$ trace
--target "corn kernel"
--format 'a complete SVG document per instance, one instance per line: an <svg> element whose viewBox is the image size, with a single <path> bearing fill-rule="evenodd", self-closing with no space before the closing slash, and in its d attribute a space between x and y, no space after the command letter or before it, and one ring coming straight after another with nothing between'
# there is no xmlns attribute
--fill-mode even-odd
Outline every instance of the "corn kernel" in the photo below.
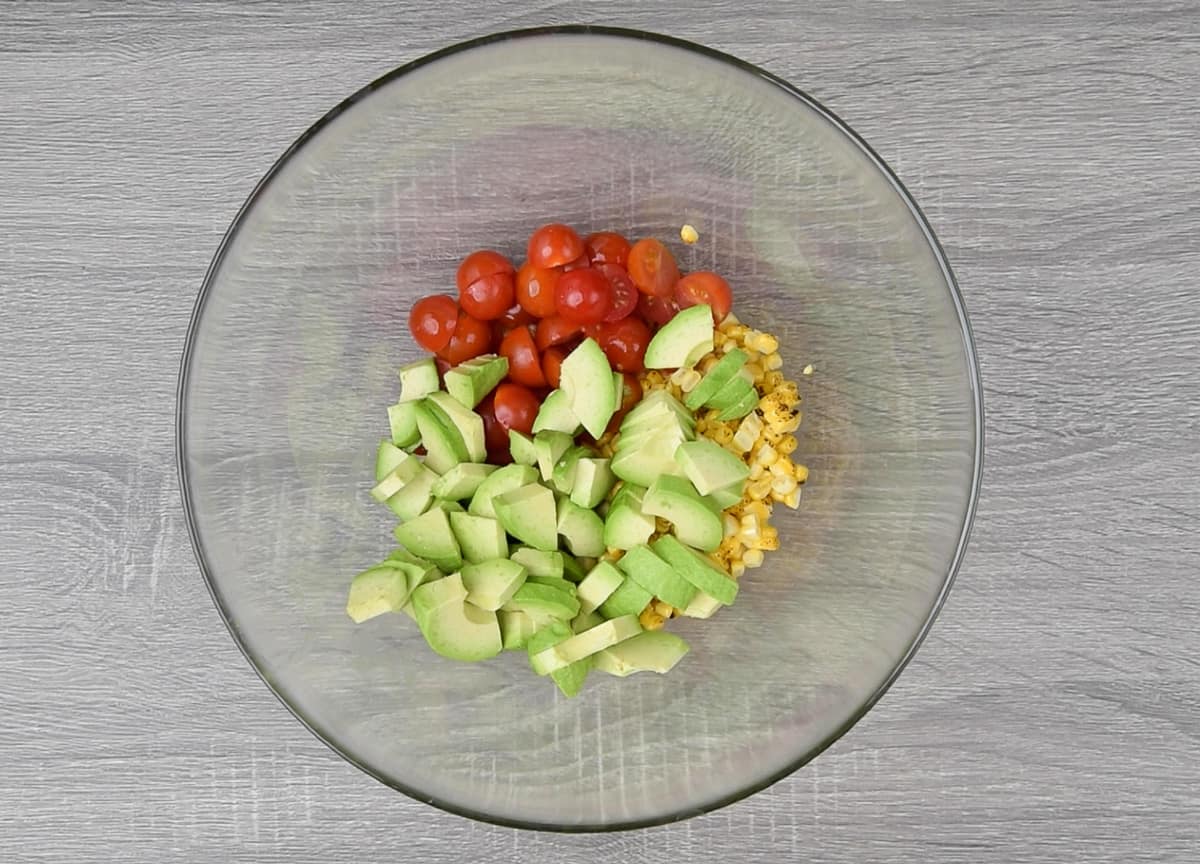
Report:
<svg viewBox="0 0 1200 864"><path fill-rule="evenodd" d="M733 442L734 434L726 424L720 424L712 429L709 437L717 443L724 446Z"/></svg>
<svg viewBox="0 0 1200 864"><path fill-rule="evenodd" d="M731 326L740 324L740 321L734 313L730 312L725 318L722 324Z"/></svg>
<svg viewBox="0 0 1200 864"><path fill-rule="evenodd" d="M782 502L784 505L794 510L794 509L798 508L801 497L801 490L798 486L794 491L784 498Z"/></svg>
<svg viewBox="0 0 1200 864"><path fill-rule="evenodd" d="M749 549L742 557L742 563L748 568L756 568L761 566L764 559L764 555L762 551L757 549Z"/></svg>
<svg viewBox="0 0 1200 864"><path fill-rule="evenodd" d="M741 561L732 563L729 569L730 575L736 580L745 574L746 567Z"/></svg>
<svg viewBox="0 0 1200 864"><path fill-rule="evenodd" d="M670 618L673 611L673 607L669 604L659 599L654 599L651 604L654 611L665 618Z"/></svg>
<svg viewBox="0 0 1200 864"><path fill-rule="evenodd" d="M700 371L704 373L708 372L720 361L714 354L710 353L703 358L699 366Z"/></svg>
<svg viewBox="0 0 1200 864"><path fill-rule="evenodd" d="M796 479L798 484L802 484L807 481L809 474L809 470L807 466L803 465L795 465L794 476Z"/></svg>
<svg viewBox="0 0 1200 864"><path fill-rule="evenodd" d="M680 239L686 244L690 245L696 243L699 238L699 234L693 225L685 224L680 228Z"/></svg>
<svg viewBox="0 0 1200 864"><path fill-rule="evenodd" d="M764 476L749 483L747 487L747 493L751 499L761 499L766 498L770 491L773 478L769 476Z"/></svg>
<svg viewBox="0 0 1200 864"><path fill-rule="evenodd" d="M639 620L644 630L654 630L662 628L664 621L664 616L661 615L649 605L639 616Z"/></svg>
<svg viewBox="0 0 1200 864"><path fill-rule="evenodd" d="M794 452L798 446L798 441L796 437L790 434L782 435L780 440L775 445L776 449L781 456L787 456Z"/></svg>
<svg viewBox="0 0 1200 864"><path fill-rule="evenodd" d="M694 369L686 368L679 368L671 377L671 382L676 385L685 393L689 392L699 384L701 379L701 374Z"/></svg>
<svg viewBox="0 0 1200 864"><path fill-rule="evenodd" d="M803 375L808 376L812 375L814 371L814 368L812 364L808 364L803 368L802 373Z"/></svg>
<svg viewBox="0 0 1200 864"><path fill-rule="evenodd" d="M798 486L795 478L788 476L779 476L772 481L771 490L775 496L784 497Z"/></svg>
<svg viewBox="0 0 1200 864"><path fill-rule="evenodd" d="M770 371L777 371L781 369L783 365L783 360L781 356L777 351L773 353L768 353L763 362L766 369Z"/></svg>
<svg viewBox="0 0 1200 864"><path fill-rule="evenodd" d="M747 335L750 331L748 327L739 323L735 323L726 329L726 335L732 339L739 340L744 340Z"/></svg>
<svg viewBox="0 0 1200 864"><path fill-rule="evenodd" d="M768 526L760 537L757 544L758 549L766 551L774 551L779 549L779 541L778 532L774 529Z"/></svg>
<svg viewBox="0 0 1200 864"><path fill-rule="evenodd" d="M771 392L782 384L786 380L781 372L775 371L768 371L764 376L761 385L762 392Z"/></svg>
<svg viewBox="0 0 1200 864"><path fill-rule="evenodd" d="M768 468L755 460L750 466L748 480L754 481L759 479L768 474Z"/></svg>
<svg viewBox="0 0 1200 864"><path fill-rule="evenodd" d="M769 442L760 446L755 453L754 458L754 463L768 467L778 461L779 455L776 449Z"/></svg>
<svg viewBox="0 0 1200 864"><path fill-rule="evenodd" d="M756 516L761 520L765 522L770 517L771 511L771 506L767 503L763 501L750 501L744 505L743 514L751 514Z"/></svg>
<svg viewBox="0 0 1200 864"><path fill-rule="evenodd" d="M763 366L758 362L751 362L747 363L743 368L745 372L750 378L752 383L760 381L763 377L765 373Z"/></svg>

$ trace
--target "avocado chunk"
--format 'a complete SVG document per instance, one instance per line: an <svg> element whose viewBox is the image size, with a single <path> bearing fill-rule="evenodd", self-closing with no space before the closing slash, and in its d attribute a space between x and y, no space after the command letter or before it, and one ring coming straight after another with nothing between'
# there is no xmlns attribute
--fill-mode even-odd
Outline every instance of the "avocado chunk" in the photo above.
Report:
<svg viewBox="0 0 1200 864"><path fill-rule="evenodd" d="M663 536L654 542L651 548L658 556L669 564L676 572L700 591L712 597L725 606L734 603L738 590L738 583L725 572L715 561L685 546L673 536Z"/></svg>
<svg viewBox="0 0 1200 864"><path fill-rule="evenodd" d="M573 436L579 428L580 424L571 407L566 393L559 388L550 392L543 401L541 406L532 426L532 433L536 434L545 431L556 431Z"/></svg>
<svg viewBox="0 0 1200 864"><path fill-rule="evenodd" d="M500 558L482 562L464 565L461 572L461 579L467 591L466 601L482 609L496 611L506 604L525 582L526 574L524 568L510 560Z"/></svg>
<svg viewBox="0 0 1200 864"><path fill-rule="evenodd" d="M467 661L483 660L496 655L503 649L496 613L465 603L467 593L460 574L456 573L421 586L413 593L413 612L419 628L432 649L446 658Z"/></svg>
<svg viewBox="0 0 1200 864"><path fill-rule="evenodd" d="M545 675L579 661L635 635L642 631L638 618L632 614L605 621L600 625L571 636L546 649L530 654L531 666L538 675Z"/></svg>
<svg viewBox="0 0 1200 864"><path fill-rule="evenodd" d="M699 494L707 495L718 489L744 483L749 474L749 468L738 456L708 438L681 443L673 456Z"/></svg>
<svg viewBox="0 0 1200 864"><path fill-rule="evenodd" d="M626 550L647 542L657 526L653 517L643 513L642 508L644 489L627 482L621 488L613 500L606 516L603 541L605 546Z"/></svg>
<svg viewBox="0 0 1200 864"><path fill-rule="evenodd" d="M616 563L620 570L629 579L639 584L653 595L678 608L685 608L695 595L696 588L681 576L647 546L641 545L630 550Z"/></svg>
<svg viewBox="0 0 1200 864"><path fill-rule="evenodd" d="M563 578L575 583L581 581L587 573L587 569L574 557L570 554L562 553L563 565Z"/></svg>
<svg viewBox="0 0 1200 864"><path fill-rule="evenodd" d="M503 380L508 371L508 359L494 355L483 355L467 363L461 364L447 371L444 375L445 391L467 409L472 409Z"/></svg>
<svg viewBox="0 0 1200 864"><path fill-rule="evenodd" d="M391 442L398 447L410 447L420 442L420 433L417 422L416 402L401 402L388 407L388 414Z"/></svg>
<svg viewBox="0 0 1200 864"><path fill-rule="evenodd" d="M388 498L386 504L398 518L405 521L414 519L428 509L432 501L432 489L439 476L426 466L422 465L421 470L395 494Z"/></svg>
<svg viewBox="0 0 1200 864"><path fill-rule="evenodd" d="M378 446L375 467L375 478L377 482L382 480L397 467L409 458L409 454L393 444L390 440L383 439Z"/></svg>
<svg viewBox="0 0 1200 864"><path fill-rule="evenodd" d="M426 397L426 402L438 406L457 430L466 449L467 457L461 461L484 462L487 457L483 420L479 414L463 406L457 399L444 392L435 392Z"/></svg>
<svg viewBox="0 0 1200 864"><path fill-rule="evenodd" d="M554 430L543 430L536 433L533 440L537 461L537 466L542 480L548 482L552 480L554 469L561 457L574 444L571 434Z"/></svg>
<svg viewBox="0 0 1200 864"><path fill-rule="evenodd" d="M370 491L371 496L377 501L383 503L412 480L422 471L424 467L418 458L402 451L396 450L403 457Z"/></svg>
<svg viewBox="0 0 1200 864"><path fill-rule="evenodd" d="M723 527L720 515L704 502L689 481L681 477L661 476L648 488L643 501L643 510L647 515L663 517L671 522L675 534L683 543L707 551L716 549L723 538Z"/></svg>
<svg viewBox="0 0 1200 864"><path fill-rule="evenodd" d="M433 357L428 357L402 366L398 371L401 387L400 403L415 402L440 389L439 380L436 362Z"/></svg>
<svg viewBox="0 0 1200 864"><path fill-rule="evenodd" d="M497 611L498 623L501 631L502 645L503 650L523 650L526 646L528 639L544 625L538 623L535 619L525 612L501 609Z"/></svg>
<svg viewBox="0 0 1200 864"><path fill-rule="evenodd" d="M569 620L579 614L579 601L568 593L557 588L532 582L527 579L502 608L507 610L524 612L536 620L545 619Z"/></svg>
<svg viewBox="0 0 1200 864"><path fill-rule="evenodd" d="M577 586L561 577L547 576L539 576L530 574L526 579L530 583L550 587L560 591L569 596L574 597L577 591Z"/></svg>
<svg viewBox="0 0 1200 864"><path fill-rule="evenodd" d="M604 523L593 510L581 507L565 497L559 501L557 511L557 531L563 538L568 549L575 555L596 557L603 554L605 550L603 539Z"/></svg>
<svg viewBox="0 0 1200 864"><path fill-rule="evenodd" d="M460 463L442 475L432 488L433 497L444 499L459 500L473 496L484 481L497 470L498 466L479 463Z"/></svg>
<svg viewBox="0 0 1200 864"><path fill-rule="evenodd" d="M694 411L699 409L745 366L749 357L740 349L735 348L724 354L717 363L704 377L696 387L685 396L684 403L686 407Z"/></svg>
<svg viewBox="0 0 1200 864"><path fill-rule="evenodd" d="M394 530L397 540L409 551L432 562L440 569L447 572L457 570L462 564L461 552L445 511L434 508L411 520L397 525Z"/></svg>
<svg viewBox="0 0 1200 864"><path fill-rule="evenodd" d="M682 476L683 470L674 459L674 452L686 439L682 431L676 426L666 426L641 441L634 447L618 438L616 452L610 464L611 469L616 476L626 481L648 487L658 478L664 475Z"/></svg>
<svg viewBox="0 0 1200 864"><path fill-rule="evenodd" d="M705 500L714 509L723 511L739 503L743 498L745 483L740 482L730 486L716 489L706 496Z"/></svg>
<svg viewBox="0 0 1200 864"><path fill-rule="evenodd" d="M599 438L604 432L618 404L615 397L613 371L605 354L596 341L588 337L564 359L561 365L560 389L566 396L570 410L593 438Z"/></svg>
<svg viewBox="0 0 1200 864"><path fill-rule="evenodd" d="M652 631L644 631L599 652L593 658L594 667L614 676L624 677L637 672L649 671L664 674L672 669L689 650L688 644L677 635L661 629Z"/></svg>
<svg viewBox="0 0 1200 864"><path fill-rule="evenodd" d="M653 391L640 402L623 418L620 429L625 434L631 435L646 428L653 428L663 425L662 420L672 420L690 436L694 431L696 420L691 411L683 406L675 397L665 390Z"/></svg>
<svg viewBox="0 0 1200 864"><path fill-rule="evenodd" d="M556 550L549 551L527 547L520 547L511 552L511 560L526 568L528 576L562 578L564 557L560 551Z"/></svg>
<svg viewBox="0 0 1200 864"><path fill-rule="evenodd" d="M706 304L699 304L680 311L655 334L647 346L644 362L646 369L656 369L690 367L713 350L713 338L714 328L711 308Z"/></svg>
<svg viewBox="0 0 1200 864"><path fill-rule="evenodd" d="M410 592L407 572L403 569L380 565L359 573L352 581L346 607L347 614L356 624L389 612L399 611L407 601Z"/></svg>
<svg viewBox="0 0 1200 864"><path fill-rule="evenodd" d="M460 547L462 556L467 562L477 563L494 559L507 559L509 550L505 530L496 519L474 515L464 512L452 512L448 514L451 527Z"/></svg>
<svg viewBox="0 0 1200 864"><path fill-rule="evenodd" d="M461 504L457 501L449 499L435 499L431 507L439 509L449 514L465 512Z"/></svg>
<svg viewBox="0 0 1200 864"><path fill-rule="evenodd" d="M625 615L639 615L654 597L653 593L639 585L635 580L626 578L616 590L601 605L599 609L600 614L607 618L615 618Z"/></svg>
<svg viewBox="0 0 1200 864"><path fill-rule="evenodd" d="M754 391L753 384L740 374L735 374L719 391L707 400L706 405L711 408L722 411L743 400L746 394Z"/></svg>
<svg viewBox="0 0 1200 864"><path fill-rule="evenodd" d="M584 457L593 455L593 451L583 446L571 446L559 458L555 464L550 480L555 490L563 494L568 494L572 491L575 480L575 474L578 463Z"/></svg>
<svg viewBox="0 0 1200 864"><path fill-rule="evenodd" d="M570 623L571 630L575 633L579 633L597 626L603 623L606 619L596 611L586 612L581 611L579 615L572 619Z"/></svg>
<svg viewBox="0 0 1200 864"><path fill-rule="evenodd" d="M581 507L593 509L603 501L616 481L608 459L588 456L579 458L575 466L574 475L570 492L570 500Z"/></svg>
<svg viewBox="0 0 1200 864"><path fill-rule="evenodd" d="M581 690L585 679L591 667L591 658L584 658L550 672L552 679L567 698L575 697ZM564 641L573 635L572 629L561 622L557 622L535 633L528 641L527 649L531 657Z"/></svg>
<svg viewBox="0 0 1200 864"><path fill-rule="evenodd" d="M723 605L718 600L702 591L698 591L690 604L682 610L682 616L700 619L707 619L713 616Z"/></svg>
<svg viewBox="0 0 1200 864"><path fill-rule="evenodd" d="M742 418L756 408L760 400L757 391L751 386L748 391L738 400L721 411L717 419L723 421Z"/></svg>
<svg viewBox="0 0 1200 864"><path fill-rule="evenodd" d="M440 475L461 462L469 461L469 454L461 435L448 416L435 404L426 399L416 404L415 410L421 443L426 449L425 465Z"/></svg>
<svg viewBox="0 0 1200 864"><path fill-rule="evenodd" d="M522 465L535 466L537 462L537 453L534 447L533 439L517 430L509 429L509 445L510 453L515 463Z"/></svg>
<svg viewBox="0 0 1200 864"><path fill-rule="evenodd" d="M548 489L537 484L532 484L504 493L494 499L496 516L507 532L522 542L537 549L552 551L558 548L556 521L557 512L553 493Z"/></svg>
<svg viewBox="0 0 1200 864"><path fill-rule="evenodd" d="M611 563L607 561L600 561L579 584L576 595L580 603L580 609L583 614L590 613L599 608L620 586L625 580L621 572Z"/></svg>
<svg viewBox="0 0 1200 864"><path fill-rule="evenodd" d="M508 465L500 468L488 476L478 488L472 497L468 510L471 514L495 518L494 499L502 494L536 482L538 476L536 471L531 467L523 465Z"/></svg>

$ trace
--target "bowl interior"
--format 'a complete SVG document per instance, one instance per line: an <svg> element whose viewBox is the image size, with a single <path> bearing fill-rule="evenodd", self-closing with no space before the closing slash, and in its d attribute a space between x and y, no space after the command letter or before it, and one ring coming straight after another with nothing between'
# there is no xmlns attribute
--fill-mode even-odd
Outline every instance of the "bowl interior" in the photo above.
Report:
<svg viewBox="0 0 1200 864"><path fill-rule="evenodd" d="M548 827L591 828L650 823L700 812L755 789L810 757L851 724L904 661L939 602L965 537L978 462L977 395L969 337L945 263L910 201L872 155L820 108L747 68L678 44L612 33L556 32L497 40L444 55L374 85L317 126L260 187L218 256L198 309L181 391L181 457L189 510L203 567L233 632L270 685L328 743L383 780L441 806L498 821ZM367 498L375 444L387 431L385 407L397 396L396 366L419 356L406 330L407 309L418 295L452 291L456 261L476 247L493 247L519 259L529 230L546 221L673 239L685 221L700 229L700 244L674 248L684 269L715 269L730 278L740 318L779 335L789 377L798 379L805 402L800 454L812 473L799 511L775 510L783 549L745 576L740 601L711 620L672 622L694 649L672 674L613 679L594 673L580 699L565 700L515 652L484 664L458 664L432 654L409 619L398 615L355 627L343 612L348 578L392 548L392 516Z"/></svg>

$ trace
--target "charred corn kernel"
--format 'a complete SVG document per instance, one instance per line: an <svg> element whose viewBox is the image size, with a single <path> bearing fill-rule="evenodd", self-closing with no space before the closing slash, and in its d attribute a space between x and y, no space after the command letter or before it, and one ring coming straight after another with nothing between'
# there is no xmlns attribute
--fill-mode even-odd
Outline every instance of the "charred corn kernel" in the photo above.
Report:
<svg viewBox="0 0 1200 864"><path fill-rule="evenodd" d="M769 473L767 467L756 461L751 464L749 471L749 481L756 481Z"/></svg>
<svg viewBox="0 0 1200 864"><path fill-rule="evenodd" d="M756 515L747 513L740 518L740 524L739 533L745 535L755 535L759 532L760 526L759 520Z"/></svg>
<svg viewBox="0 0 1200 864"><path fill-rule="evenodd" d="M777 352L779 347L778 341L775 336L757 331L755 331L746 339L746 345L754 350L764 354L771 354Z"/></svg>
<svg viewBox="0 0 1200 864"><path fill-rule="evenodd" d="M753 411L740 421L732 442L737 450L745 452L751 449L763 429L763 421L757 412Z"/></svg>
<svg viewBox="0 0 1200 864"><path fill-rule="evenodd" d="M771 395L790 407L794 406L800 402L800 398L798 393L798 389L795 383L790 381L785 381L773 390Z"/></svg>
<svg viewBox="0 0 1200 864"><path fill-rule="evenodd" d="M739 529L739 522L738 518L727 512L722 516L723 528L723 537L727 538L736 535Z"/></svg>
<svg viewBox="0 0 1200 864"><path fill-rule="evenodd" d="M724 424L720 424L710 430L708 437L723 446L733 443L734 433Z"/></svg>
<svg viewBox="0 0 1200 864"><path fill-rule="evenodd" d="M654 611L665 618L670 618L673 610L671 604L657 598L652 601L652 607Z"/></svg>
<svg viewBox="0 0 1200 864"><path fill-rule="evenodd" d="M755 452L754 463L768 467L777 462L779 458L779 454L775 447L769 443L765 443L758 448Z"/></svg>
<svg viewBox="0 0 1200 864"><path fill-rule="evenodd" d="M781 503L794 510L794 509L798 508L801 497L801 490L798 486L794 491L784 498Z"/></svg>
<svg viewBox="0 0 1200 864"><path fill-rule="evenodd" d="M770 475L766 475L749 483L747 487L747 493L751 499L762 499L767 497L770 491L773 479Z"/></svg>
<svg viewBox="0 0 1200 864"><path fill-rule="evenodd" d="M702 373L707 373L719 362L717 357L709 353L701 362L699 368Z"/></svg>
<svg viewBox="0 0 1200 864"><path fill-rule="evenodd" d="M774 551L779 549L779 539L777 530L770 526L767 526L758 540L757 548L764 551Z"/></svg>
<svg viewBox="0 0 1200 864"><path fill-rule="evenodd" d="M771 506L767 503L763 501L751 501L744 504L742 511L742 515L750 514L755 516L765 522L769 517L771 513Z"/></svg>
<svg viewBox="0 0 1200 864"><path fill-rule="evenodd" d="M798 484L803 484L808 479L809 473L808 467L804 465L795 465L794 476L796 479Z"/></svg>
<svg viewBox="0 0 1200 864"><path fill-rule="evenodd" d="M763 551L756 549L749 549L742 557L741 562L748 568L756 568L762 565L764 558Z"/></svg>
<svg viewBox="0 0 1200 864"><path fill-rule="evenodd" d="M794 435L787 434L782 436L778 443L775 444L775 448L781 456L787 456L794 452L798 446L798 440Z"/></svg>
<svg viewBox="0 0 1200 864"><path fill-rule="evenodd" d="M768 371L764 376L761 385L762 391L768 393L772 391L782 384L785 380L782 373L778 371Z"/></svg>
<svg viewBox="0 0 1200 864"><path fill-rule="evenodd" d="M690 245L696 243L699 238L699 234L693 225L685 224L680 228L680 239L686 244Z"/></svg>
<svg viewBox="0 0 1200 864"><path fill-rule="evenodd" d="M644 630L654 630L662 628L665 620L663 615L659 614L652 606L648 606L639 616L639 620Z"/></svg>
<svg viewBox="0 0 1200 864"><path fill-rule="evenodd" d="M783 361L781 355L777 352L769 353L764 357L763 364L765 368L770 371L777 371L781 369L783 365Z"/></svg>
<svg viewBox="0 0 1200 864"><path fill-rule="evenodd" d="M670 379L672 383L677 385L684 393L689 392L697 386L702 378L701 374L694 369L686 368L681 368L674 373Z"/></svg>
<svg viewBox="0 0 1200 864"><path fill-rule="evenodd" d="M775 496L784 497L796 488L798 484L795 478L790 476L779 476L772 481L771 490Z"/></svg>
<svg viewBox="0 0 1200 864"><path fill-rule="evenodd" d="M746 326L736 322L725 329L725 335L732 339L742 341L749 333L751 329Z"/></svg>
<svg viewBox="0 0 1200 864"><path fill-rule="evenodd" d="M727 353L733 349L733 348L737 347L735 343L731 340L732 341L727 341L715 349L717 352L722 354Z"/></svg>
<svg viewBox="0 0 1200 864"><path fill-rule="evenodd" d="M729 571L731 575L735 580L744 575L746 567L742 562L738 561L739 562L733 562L730 566Z"/></svg>
<svg viewBox="0 0 1200 864"><path fill-rule="evenodd" d="M664 534L670 531L671 524L667 519L660 517L655 517L655 525L657 531Z"/></svg>
<svg viewBox="0 0 1200 864"><path fill-rule="evenodd" d="M781 426L782 431L789 433L794 432L798 429L801 422L802 416L801 412L796 412L792 417Z"/></svg>
<svg viewBox="0 0 1200 864"><path fill-rule="evenodd" d="M750 376L752 382L756 382L761 381L765 373L763 366L758 362L748 362L744 368L745 372Z"/></svg>

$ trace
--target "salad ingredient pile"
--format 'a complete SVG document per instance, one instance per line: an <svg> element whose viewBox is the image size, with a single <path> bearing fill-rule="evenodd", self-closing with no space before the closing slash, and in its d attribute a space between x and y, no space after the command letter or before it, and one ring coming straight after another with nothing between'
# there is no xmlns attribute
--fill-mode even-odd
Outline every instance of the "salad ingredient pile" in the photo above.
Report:
<svg viewBox="0 0 1200 864"><path fill-rule="evenodd" d="M732 313L732 289L714 272L681 273L669 248L651 237L631 244L619 234L604 231L584 237L556 222L533 232L520 268L498 252L483 249L465 257L457 272L457 297L436 294L414 303L408 323L415 342L433 355L400 368L400 401L388 408L390 436L378 445L372 496L400 519L393 532L401 547L353 579L346 610L356 623L397 611L411 616L434 651L456 660L481 661L507 650L525 650L534 673L550 677L567 697L577 695L592 669L621 677L641 671L667 672L687 654L688 644L662 627L672 617L708 618L737 598L739 577L779 546L778 532L769 522L774 504L797 508L807 469L792 462L800 416L798 386L784 377L777 338L742 324Z"/></svg>

